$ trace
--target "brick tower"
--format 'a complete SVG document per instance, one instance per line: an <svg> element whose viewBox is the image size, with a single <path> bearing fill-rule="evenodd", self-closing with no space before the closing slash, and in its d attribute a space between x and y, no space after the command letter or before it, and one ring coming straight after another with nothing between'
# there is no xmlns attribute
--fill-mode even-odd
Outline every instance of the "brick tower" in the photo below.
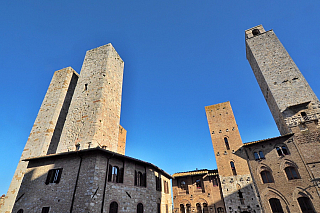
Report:
<svg viewBox="0 0 320 213"><path fill-rule="evenodd" d="M110 43L103 46L87 51L80 75L75 72L71 67L66 68L55 72L44 99L22 154L5 199L4 205L0 207L1 212L9 213L14 205L22 180L27 169L28 162L22 160L51 154L100 147L125 155L126 130L119 125L120 117L122 86L123 73L124 63L116 51Z"/></svg>
<svg viewBox="0 0 320 213"><path fill-rule="evenodd" d="M260 205L255 191L253 185L251 174L245 157L245 153L242 147L242 141L240 135L230 103L231 102L227 102L205 107L208 122L213 146L215 154L218 171L221 183L221 186L227 212L231 211L244 212L260 212Z"/></svg>
<svg viewBox="0 0 320 213"><path fill-rule="evenodd" d="M320 157L319 153L320 147L319 139L320 137L318 120L320 116L320 104L318 99L296 65L275 34L273 30L265 31L262 24L245 31L246 45L246 55L263 94L276 123L281 135L289 133L294 133L294 142L302 158L310 176L310 179L313 184L320 184Z"/></svg>

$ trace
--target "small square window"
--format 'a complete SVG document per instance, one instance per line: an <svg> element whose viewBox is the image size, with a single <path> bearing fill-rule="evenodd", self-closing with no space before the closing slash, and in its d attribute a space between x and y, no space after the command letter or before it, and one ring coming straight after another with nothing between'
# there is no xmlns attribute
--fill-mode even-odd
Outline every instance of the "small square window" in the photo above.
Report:
<svg viewBox="0 0 320 213"><path fill-rule="evenodd" d="M43 206L42 211L41 213L49 213L50 207L44 207Z"/></svg>
<svg viewBox="0 0 320 213"><path fill-rule="evenodd" d="M48 185L50 183L54 183L58 184L60 181L61 176L62 172L63 169L61 168L57 168L59 169L53 169L49 170L47 178L45 184Z"/></svg>

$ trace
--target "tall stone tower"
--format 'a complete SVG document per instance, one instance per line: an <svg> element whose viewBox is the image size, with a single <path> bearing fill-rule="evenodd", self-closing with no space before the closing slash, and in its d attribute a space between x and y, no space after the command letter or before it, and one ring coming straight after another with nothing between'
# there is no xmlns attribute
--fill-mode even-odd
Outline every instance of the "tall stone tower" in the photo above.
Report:
<svg viewBox="0 0 320 213"><path fill-rule="evenodd" d="M222 190L227 212L233 211L242 212L254 212L260 212L260 208L261 208L258 197L254 189L252 179L245 155L245 151L241 148L243 144L240 135L230 103L229 101L222 103L205 107L208 122L213 146L215 154Z"/></svg>
<svg viewBox="0 0 320 213"><path fill-rule="evenodd" d="M87 51L81 71L79 80L71 103L70 108L57 150L57 152L65 152L78 149L86 149L92 147L103 147L111 151L118 152L119 129L121 104L122 85L124 62L110 43L95 49Z"/></svg>
<svg viewBox="0 0 320 213"><path fill-rule="evenodd" d="M245 31L246 43L246 55L269 107L279 130L282 135L292 132L294 127L300 126L300 128L304 128L302 124L307 121L312 120L318 120L320 113L319 108L320 104L318 99L294 62L277 37L273 31L274 30L265 31L262 25L260 25Z"/></svg>
<svg viewBox="0 0 320 213"><path fill-rule="evenodd" d="M294 141L307 167L312 182L320 184L320 157L318 151L320 148L319 140L320 136L319 130L320 104L318 99L296 65L275 34L273 30L265 31L261 24L245 31L246 49L246 55L272 114L279 130L282 135L289 133L294 133Z"/></svg>
<svg viewBox="0 0 320 213"><path fill-rule="evenodd" d="M28 164L24 159L46 155L51 144L57 144L63 127L70 103L78 78L78 74L70 67L63 69L55 72L45 96L30 134L22 154L9 188L5 199L4 206L0 208L1 212L10 212L13 206Z"/></svg>
<svg viewBox="0 0 320 213"><path fill-rule="evenodd" d="M80 75L75 72L71 67L66 68L55 72L42 104L19 162L5 199L4 205L0 207L1 212L10 213L13 206L28 164L24 159L38 157L46 155L64 152L99 147L104 148L121 154L125 154L126 130L119 125L120 117L122 85L124 62L110 43L103 46L87 51Z"/></svg>

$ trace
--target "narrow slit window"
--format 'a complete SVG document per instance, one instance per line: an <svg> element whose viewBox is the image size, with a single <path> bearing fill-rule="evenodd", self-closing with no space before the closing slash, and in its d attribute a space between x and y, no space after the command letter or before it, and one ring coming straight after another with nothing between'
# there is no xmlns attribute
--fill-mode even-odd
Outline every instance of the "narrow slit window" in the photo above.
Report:
<svg viewBox="0 0 320 213"><path fill-rule="evenodd" d="M224 137L225 147L226 145L227 150L230 150L229 141L228 143L228 138L226 137Z"/></svg>
<svg viewBox="0 0 320 213"><path fill-rule="evenodd" d="M230 165L232 170L233 175L237 175L237 174L234 162L232 161L230 161Z"/></svg>

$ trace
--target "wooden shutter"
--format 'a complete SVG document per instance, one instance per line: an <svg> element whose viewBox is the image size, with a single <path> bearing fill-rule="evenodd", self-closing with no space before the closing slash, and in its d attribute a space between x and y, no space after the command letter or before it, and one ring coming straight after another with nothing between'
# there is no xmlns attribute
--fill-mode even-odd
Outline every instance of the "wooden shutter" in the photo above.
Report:
<svg viewBox="0 0 320 213"><path fill-rule="evenodd" d="M49 184L51 179L52 179L54 172L54 170L52 169L48 171L47 179L46 180L45 184L48 185Z"/></svg>
<svg viewBox="0 0 320 213"><path fill-rule="evenodd" d="M110 182L112 178L112 165L109 164L108 178L108 182Z"/></svg>
<svg viewBox="0 0 320 213"><path fill-rule="evenodd" d="M57 183L61 182L60 181L60 180L62 173L63 168L59 168L61 169L56 169L59 171L58 176L56 182Z"/></svg>
<svg viewBox="0 0 320 213"><path fill-rule="evenodd" d="M134 183L134 185L137 185L137 171L135 170Z"/></svg>
<svg viewBox="0 0 320 213"><path fill-rule="evenodd" d="M122 169L119 169L118 178L119 182L118 180L119 183L123 183L124 172L124 168L120 168Z"/></svg>

